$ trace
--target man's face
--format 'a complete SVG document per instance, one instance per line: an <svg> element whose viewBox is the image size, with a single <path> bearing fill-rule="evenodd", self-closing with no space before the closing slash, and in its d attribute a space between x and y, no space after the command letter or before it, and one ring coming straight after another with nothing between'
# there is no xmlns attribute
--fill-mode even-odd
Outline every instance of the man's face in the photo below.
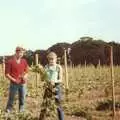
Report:
<svg viewBox="0 0 120 120"><path fill-rule="evenodd" d="M57 59L55 58L57 57L50 57L52 58L48 58L48 61L50 65L52 65L56 64Z"/></svg>
<svg viewBox="0 0 120 120"><path fill-rule="evenodd" d="M22 58L24 54L24 51L20 50L17 50L16 53L16 57L18 58Z"/></svg>

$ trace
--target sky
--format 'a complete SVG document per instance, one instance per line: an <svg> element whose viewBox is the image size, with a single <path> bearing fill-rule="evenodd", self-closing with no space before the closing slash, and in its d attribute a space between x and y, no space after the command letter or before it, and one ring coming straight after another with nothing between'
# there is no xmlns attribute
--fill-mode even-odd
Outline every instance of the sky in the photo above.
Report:
<svg viewBox="0 0 120 120"><path fill-rule="evenodd" d="M59 42L67 42L71 43L76 41L80 39L80 37L87 36L93 37L93 38L97 39L101 39L105 41L113 41L120 42L120 13L119 15L120 7L120 1L118 0L0 0L0 51L0 55L9 55L13 54L16 46L22 46L28 50L30 49L34 51L34 50L39 49L46 49L55 44Z"/></svg>

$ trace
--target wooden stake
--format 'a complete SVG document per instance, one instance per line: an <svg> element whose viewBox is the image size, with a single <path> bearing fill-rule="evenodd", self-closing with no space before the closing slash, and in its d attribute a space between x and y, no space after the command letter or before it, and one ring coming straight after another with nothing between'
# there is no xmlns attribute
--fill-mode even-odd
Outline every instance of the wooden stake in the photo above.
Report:
<svg viewBox="0 0 120 120"><path fill-rule="evenodd" d="M36 90L36 95L38 91L37 89L38 85L37 86L38 82L38 73L36 73L36 80L35 84ZM35 54L35 63L37 67L38 65L38 54Z"/></svg>
<svg viewBox="0 0 120 120"><path fill-rule="evenodd" d="M64 58L65 70L65 74L66 86L67 91L69 88L68 79L68 75L67 62L67 57L66 52L68 51L64 50Z"/></svg>
<svg viewBox="0 0 120 120"><path fill-rule="evenodd" d="M3 75L3 79L5 79L5 57L3 55L3 59L2 68Z"/></svg>
<svg viewBox="0 0 120 120"><path fill-rule="evenodd" d="M39 73L36 73L36 79L35 83L36 91L36 100L37 100L36 103L36 112L37 116L39 116L38 107L37 107L39 102L37 102L38 101L40 100L38 100L39 96L38 98L39 93L38 88L39 84L38 80L39 82ZM38 54L35 54L35 65L38 66L39 66L39 59Z"/></svg>
<svg viewBox="0 0 120 120"><path fill-rule="evenodd" d="M99 77L101 77L101 63L100 58L98 62L99 68Z"/></svg>
<svg viewBox="0 0 120 120"><path fill-rule="evenodd" d="M38 54L35 54L35 64L38 65Z"/></svg>
<svg viewBox="0 0 120 120"><path fill-rule="evenodd" d="M86 70L87 64L85 59L85 68L84 75L86 78Z"/></svg>
<svg viewBox="0 0 120 120"><path fill-rule="evenodd" d="M113 120L115 120L115 91L114 78L114 73L113 60L113 47L111 45L110 50L110 62L111 70L111 74L112 88L112 93L113 107Z"/></svg>

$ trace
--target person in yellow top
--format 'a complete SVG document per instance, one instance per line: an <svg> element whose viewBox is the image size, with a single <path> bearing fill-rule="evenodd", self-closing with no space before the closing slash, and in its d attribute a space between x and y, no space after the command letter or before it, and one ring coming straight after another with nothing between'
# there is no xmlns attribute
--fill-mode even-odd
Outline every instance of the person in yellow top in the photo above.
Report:
<svg viewBox="0 0 120 120"><path fill-rule="evenodd" d="M64 120L64 114L63 110L61 106L61 89L60 85L62 82L62 69L61 65L57 64L57 55L53 52L51 52L47 55L48 63L45 67L45 69L47 76L48 80L47 78L47 83L48 83L53 86L53 87L55 90L55 100L57 107L58 119L60 120ZM43 117L43 115L41 115L41 118L44 118ZM45 111L45 107L44 110L42 111ZM40 119L42 120L43 120L43 119Z"/></svg>

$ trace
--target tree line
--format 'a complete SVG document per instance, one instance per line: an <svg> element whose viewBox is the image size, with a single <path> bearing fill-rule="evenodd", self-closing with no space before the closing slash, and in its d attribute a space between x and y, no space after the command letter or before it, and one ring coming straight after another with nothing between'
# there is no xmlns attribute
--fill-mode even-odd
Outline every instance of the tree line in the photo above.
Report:
<svg viewBox="0 0 120 120"><path fill-rule="evenodd" d="M85 36L86 37L81 37L80 39L76 41L71 44L69 43L58 43L52 46L46 50L41 50L41 49L34 51L30 50L26 51L25 56L24 56L27 60L29 64L30 65L35 64L35 54L38 54L39 56L39 58L40 64L45 65L47 63L47 59L46 56L50 51L54 51L58 56L59 59L58 59L61 64L64 64L64 51L66 48L67 52L68 64L74 65L76 66L80 64L80 65L84 65L86 63L88 65L93 64L96 68L98 64L105 65L109 65L110 63L110 46L113 46L113 57L114 65L120 65L120 44L113 41L109 42L106 42L102 40L97 40L91 37ZM2 57L3 59L2 55L0 58L0 62L2 63ZM11 56L6 56L6 60L7 59Z"/></svg>

